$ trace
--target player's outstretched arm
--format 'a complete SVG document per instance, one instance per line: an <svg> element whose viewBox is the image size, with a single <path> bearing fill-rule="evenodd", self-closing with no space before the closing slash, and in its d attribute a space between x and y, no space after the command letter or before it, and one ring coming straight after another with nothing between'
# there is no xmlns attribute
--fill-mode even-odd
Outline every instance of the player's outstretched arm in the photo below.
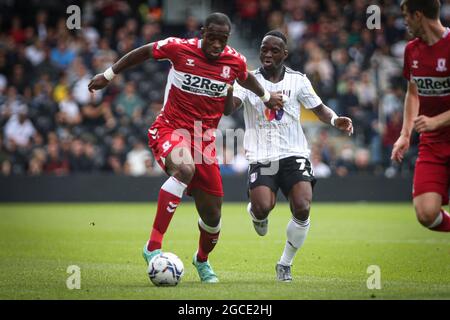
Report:
<svg viewBox="0 0 450 320"><path fill-rule="evenodd" d="M353 132L353 127L352 120L347 117L341 117L336 114L332 109L328 107L321 103L320 105L312 109L311 109L321 121L325 123L330 124L341 130L347 132L350 136Z"/></svg>
<svg viewBox="0 0 450 320"><path fill-rule="evenodd" d="M248 78L244 81L237 81L241 86L251 91L261 98L261 99L268 108L278 110L283 107L283 98L281 92L270 92L262 87L260 83L258 82L256 78L252 73L248 73Z"/></svg>
<svg viewBox="0 0 450 320"><path fill-rule="evenodd" d="M410 139L414 124L414 120L418 114L419 106L419 99L418 94L417 87L414 82L409 82L404 104L404 110L403 123L401 132L400 136L394 144L391 156L391 160L402 162L405 152L409 149Z"/></svg>
<svg viewBox="0 0 450 320"><path fill-rule="evenodd" d="M135 49L129 52L120 59L109 68L103 73L95 75L91 80L88 86L89 91L93 92L94 90L98 90L102 89L108 85L115 75L126 69L139 64L153 57L153 53L152 55L153 42Z"/></svg>
<svg viewBox="0 0 450 320"><path fill-rule="evenodd" d="M228 88L227 95L225 102L224 115L228 116L238 109L239 109L242 104L242 100L237 97L233 96L234 89L232 85L231 84Z"/></svg>

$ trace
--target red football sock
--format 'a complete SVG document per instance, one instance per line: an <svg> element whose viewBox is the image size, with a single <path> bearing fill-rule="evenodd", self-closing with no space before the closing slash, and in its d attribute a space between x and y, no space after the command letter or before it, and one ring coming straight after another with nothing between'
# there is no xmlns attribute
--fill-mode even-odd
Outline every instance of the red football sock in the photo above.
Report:
<svg viewBox="0 0 450 320"><path fill-rule="evenodd" d="M185 184L179 181L175 177L170 177L163 185L159 193L157 212L154 220L153 227L147 247L150 252L157 249L161 249L164 235L167 230L176 208L181 201L182 195L186 186Z"/></svg>
<svg viewBox="0 0 450 320"><path fill-rule="evenodd" d="M215 228L207 226L200 219L199 224L200 235L199 242L199 246L197 254L197 262L204 262L208 260L208 255L214 248L218 240L220 232L220 224ZM204 229L209 229L207 230Z"/></svg>
<svg viewBox="0 0 450 320"><path fill-rule="evenodd" d="M431 228L429 229L436 231L446 232L450 232L450 214L443 209L440 212L440 214L442 218L442 220L438 225Z"/></svg>

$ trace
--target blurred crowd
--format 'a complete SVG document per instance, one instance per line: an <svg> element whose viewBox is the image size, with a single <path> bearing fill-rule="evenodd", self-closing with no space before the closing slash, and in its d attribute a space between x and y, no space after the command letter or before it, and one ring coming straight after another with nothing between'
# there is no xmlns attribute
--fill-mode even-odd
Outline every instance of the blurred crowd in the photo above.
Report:
<svg viewBox="0 0 450 320"><path fill-rule="evenodd" d="M228 11L247 41L257 48L264 34L273 29L279 29L288 35L289 55L287 65L306 74L311 81L316 91L325 103L339 114L352 117L356 133L350 138L343 137L335 130L325 128L316 122L303 124L311 145L313 166L317 176L327 177L331 175L344 176L354 174L384 175L390 177L397 175L408 175L412 173L417 153L418 134L413 135L411 147L402 164L391 163L390 156L393 146L401 131L406 83L402 76L404 48L409 38L400 9L400 0L369 1L363 0L342 1L334 0L313 1L305 0L236 0L233 8ZM370 29L367 24L368 18L372 15L366 11L369 5L378 5L381 13L380 29ZM450 5L442 0L441 19L444 25L450 25Z"/></svg>
<svg viewBox="0 0 450 320"><path fill-rule="evenodd" d="M147 146L147 130L161 109L169 63L149 61L117 76L107 88L92 95L86 87L92 76L103 71L121 56L136 47L168 36L197 37L202 23L190 15L183 26L175 29L165 25L160 1L115 1L107 0L85 1L49 1L47 5L33 1L24 2L11 0L0 4L0 175L28 175L90 173L109 173L133 175L163 175ZM288 35L290 55L287 62L292 68L306 73L324 102L339 114L352 117L355 128L354 137L343 137L334 130L313 121L304 125L311 145L313 166L318 177L343 176L354 174L376 174L390 176L411 173L415 162L417 135L402 166L393 165L388 157L401 128L405 82L401 76L404 48L407 38L397 0L369 1L381 5L381 29L369 30L366 25L368 0L347 1L329 0L318 1L300 0L233 0L212 8L224 11L232 18L235 32L257 49L264 33L272 29L280 29ZM221 167L223 174L246 174L247 167L242 148L233 146L225 151ZM82 14L81 29L69 30L66 26L66 7L72 3L79 4ZM228 123L243 128L242 114L236 112ZM443 24L448 26L450 9L444 2L442 13Z"/></svg>

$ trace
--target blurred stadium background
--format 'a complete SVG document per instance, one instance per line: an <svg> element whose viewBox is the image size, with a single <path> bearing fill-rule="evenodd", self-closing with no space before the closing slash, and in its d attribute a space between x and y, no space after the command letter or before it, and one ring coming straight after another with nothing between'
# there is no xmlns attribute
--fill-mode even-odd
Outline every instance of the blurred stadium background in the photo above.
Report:
<svg viewBox="0 0 450 320"><path fill-rule="evenodd" d="M121 56L137 46L170 36L197 37L203 19L209 12L220 11L229 14L233 23L231 44L247 56L250 70L258 66L258 48L263 35L270 29L281 29L288 35L290 53L287 63L293 68L306 73L324 102L340 114L349 116L354 120L355 135L349 138L322 124L312 114L304 110L302 120L311 146L313 164L317 177L364 175L387 176L410 176L414 166L417 138L413 139L412 147L402 166L393 166L389 159L391 148L401 128L405 82L401 77L403 53L407 38L399 8L399 1L276 0L190 1L159 0L137 1L26 1L2 0L0 7L0 175L8 176L76 175L81 173L144 176L163 175L147 147L146 131L161 108L169 64L152 61L123 73L92 102L86 86L91 76L103 71ZM245 175L247 167L242 148L228 142L221 167L223 175ZM81 30L70 30L66 27L67 7L73 3L82 8ZM369 30L366 26L368 15L365 10L369 4L378 4L381 9L381 29ZM221 120L220 129L244 127L242 111ZM450 5L444 1L442 11L443 25L449 25Z"/></svg>

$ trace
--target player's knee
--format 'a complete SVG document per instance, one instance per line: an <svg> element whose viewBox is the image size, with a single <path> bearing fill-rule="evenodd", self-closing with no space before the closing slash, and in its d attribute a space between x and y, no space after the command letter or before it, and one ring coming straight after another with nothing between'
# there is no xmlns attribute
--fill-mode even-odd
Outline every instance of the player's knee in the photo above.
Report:
<svg viewBox="0 0 450 320"><path fill-rule="evenodd" d="M255 218L261 220L266 219L269 214L273 208L273 205L269 203L261 203L255 202L257 203L252 203L251 208L251 210Z"/></svg>
<svg viewBox="0 0 450 320"><path fill-rule="evenodd" d="M191 181L194 175L195 171L195 165L193 164L182 164L178 166L177 167L173 175L179 180L187 184Z"/></svg>
<svg viewBox="0 0 450 320"><path fill-rule="evenodd" d="M209 226L213 228L215 228L219 225L221 220L220 215L218 216L213 216L206 219L203 220L205 220L204 223Z"/></svg>
<svg viewBox="0 0 450 320"><path fill-rule="evenodd" d="M309 215L311 202L309 200L303 199L295 202L292 209L292 213L295 218L303 221L308 219Z"/></svg>
<svg viewBox="0 0 450 320"><path fill-rule="evenodd" d="M203 222L207 225L211 227L215 227L219 225L221 218L221 209L216 207L212 208L208 208L201 211L203 211L201 215Z"/></svg>
<svg viewBox="0 0 450 320"><path fill-rule="evenodd" d="M437 209L429 206L420 206L416 205L415 207L416 215L417 219L423 226L428 227L436 220L436 218L440 211L440 208Z"/></svg>
<svg viewBox="0 0 450 320"><path fill-rule="evenodd" d="M201 218L204 222L207 225L211 227L215 227L220 223L221 217L221 202L217 201L218 202L210 202L199 204L196 205Z"/></svg>

